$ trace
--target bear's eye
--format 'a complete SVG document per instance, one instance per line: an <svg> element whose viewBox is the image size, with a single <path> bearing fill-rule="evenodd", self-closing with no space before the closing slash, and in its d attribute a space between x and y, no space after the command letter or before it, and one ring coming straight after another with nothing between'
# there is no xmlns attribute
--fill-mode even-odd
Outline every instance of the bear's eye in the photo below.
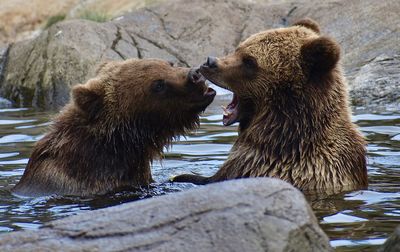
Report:
<svg viewBox="0 0 400 252"><path fill-rule="evenodd" d="M159 93L165 90L166 86L166 81L164 80L157 80L153 82L152 87L153 92Z"/></svg>
<svg viewBox="0 0 400 252"><path fill-rule="evenodd" d="M246 68L254 69L258 67L258 65L256 59L254 57L250 56L246 55L248 56L244 56L242 60L243 64Z"/></svg>

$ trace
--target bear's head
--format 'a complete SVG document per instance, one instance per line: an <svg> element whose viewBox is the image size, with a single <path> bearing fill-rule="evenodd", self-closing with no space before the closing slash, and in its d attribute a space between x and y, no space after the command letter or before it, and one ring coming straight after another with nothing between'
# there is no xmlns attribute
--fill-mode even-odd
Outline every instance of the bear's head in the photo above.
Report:
<svg viewBox="0 0 400 252"><path fill-rule="evenodd" d="M77 85L72 89L72 106L77 109L84 119L91 123L109 126L110 131L115 128L140 131L141 135L136 137L170 138L183 133L198 125L199 115L213 100L216 92L205 85L205 80L196 69L177 67L166 61L154 59L132 59L124 61L113 61L104 63L99 67L96 77L85 84Z"/></svg>
<svg viewBox="0 0 400 252"><path fill-rule="evenodd" d="M300 107L305 104L310 105L317 99L323 100L324 96L328 95L330 87L330 76L334 73L339 60L340 48L332 39L320 35L319 25L311 19L303 19L290 27L267 30L253 35L240 44L232 54L219 58L209 57L201 67L200 72L209 80L219 86L233 91L234 95L232 102L225 108L223 121L226 126L239 121L241 128L245 128L257 113L268 108L274 107L276 111L286 112L292 110L287 116L298 113L296 106Z"/></svg>

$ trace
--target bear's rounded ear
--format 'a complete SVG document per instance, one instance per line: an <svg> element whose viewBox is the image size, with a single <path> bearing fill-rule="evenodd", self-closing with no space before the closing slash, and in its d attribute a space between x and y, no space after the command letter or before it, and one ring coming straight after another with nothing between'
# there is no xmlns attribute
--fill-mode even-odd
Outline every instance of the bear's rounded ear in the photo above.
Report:
<svg viewBox="0 0 400 252"><path fill-rule="evenodd" d="M94 83L89 83L87 84L79 84L73 87L72 92L73 101L78 108L83 111L87 113L91 118L96 116L102 108L103 104L103 89L98 85Z"/></svg>
<svg viewBox="0 0 400 252"><path fill-rule="evenodd" d="M337 64L340 58L340 47L335 41L330 38L326 37L319 37L315 39L311 39L304 44L301 48L301 56L305 65L307 66L309 71L310 71L311 75L322 75L327 73L333 69Z"/></svg>
<svg viewBox="0 0 400 252"><path fill-rule="evenodd" d="M294 23L293 26L302 26L307 28L313 31L318 34L320 34L320 27L318 23L312 19L308 18L304 18Z"/></svg>

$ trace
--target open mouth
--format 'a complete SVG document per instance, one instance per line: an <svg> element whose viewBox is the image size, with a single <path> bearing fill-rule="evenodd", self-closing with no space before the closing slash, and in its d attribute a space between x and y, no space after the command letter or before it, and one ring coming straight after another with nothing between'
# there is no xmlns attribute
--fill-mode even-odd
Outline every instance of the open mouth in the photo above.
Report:
<svg viewBox="0 0 400 252"><path fill-rule="evenodd" d="M204 64L200 67L200 72L204 77L214 84L222 88L233 92L233 97L231 102L226 106L222 106L223 112L223 125L225 126L229 126L237 122L239 122L239 99L237 95L227 86L219 84L218 82L213 80L212 76L213 75L209 73L213 71L211 69L209 60Z"/></svg>
<svg viewBox="0 0 400 252"><path fill-rule="evenodd" d="M239 121L238 111L239 105L239 100L236 94L234 92L232 100L226 107L224 106L222 106L223 112L223 122L224 126L228 126L233 124Z"/></svg>
<svg viewBox="0 0 400 252"><path fill-rule="evenodd" d="M201 99L200 100L200 101L204 101L205 100L208 104L211 103L214 98L217 92L206 84L206 79L197 69L191 76L191 81L196 85L198 85L202 87L203 89L203 94Z"/></svg>
<svg viewBox="0 0 400 252"><path fill-rule="evenodd" d="M203 95L206 96L210 96L214 97L216 95L216 91L213 89L207 86L207 87Z"/></svg>
<svg viewBox="0 0 400 252"><path fill-rule="evenodd" d="M237 122L239 122L239 99L238 97L229 87L221 85L217 82L212 80L212 78L206 78L212 83L222 88L232 92L233 93L233 97L231 102L226 106L221 106L223 110L223 125L225 126L229 126Z"/></svg>

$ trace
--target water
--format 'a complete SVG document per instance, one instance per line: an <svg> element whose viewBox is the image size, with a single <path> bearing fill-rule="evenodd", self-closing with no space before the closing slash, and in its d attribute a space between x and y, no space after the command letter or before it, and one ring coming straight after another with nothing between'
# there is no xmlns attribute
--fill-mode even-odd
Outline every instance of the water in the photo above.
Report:
<svg viewBox="0 0 400 252"><path fill-rule="evenodd" d="M9 191L22 175L34 143L43 136L53 114L49 112L41 112L30 109L0 109L0 233L24 229L36 229L46 222L69 215L140 199L185 190L195 186L188 184L171 184L166 182L170 176L191 172L212 175L225 160L237 135L236 126L226 127L222 126L220 105L228 103L229 97L219 96L203 115L200 129L186 138L181 138L166 153L164 161L153 163L153 177L158 182L150 188L135 192L125 192L107 197L96 198L52 197L32 199L22 199L12 196ZM339 194L311 202L313 208L320 222L321 226L331 239L331 244L339 251L374 251L378 245L382 244L388 236L400 222L400 113L384 111L379 113L373 113L355 108L354 120L368 139L368 167L370 186L367 190Z"/></svg>

